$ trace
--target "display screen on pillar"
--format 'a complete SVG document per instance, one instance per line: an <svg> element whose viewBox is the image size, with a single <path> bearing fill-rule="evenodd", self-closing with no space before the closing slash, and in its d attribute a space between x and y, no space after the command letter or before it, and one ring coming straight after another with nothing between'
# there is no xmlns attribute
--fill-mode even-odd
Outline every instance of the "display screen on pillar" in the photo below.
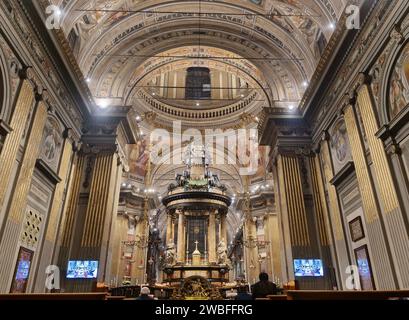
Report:
<svg viewBox="0 0 409 320"><path fill-rule="evenodd" d="M69 261L68 263L67 274L67 279L95 279L97 278L98 268L98 261Z"/></svg>
<svg viewBox="0 0 409 320"><path fill-rule="evenodd" d="M324 276L322 260L318 259L295 259L294 262L294 269L295 277L322 277Z"/></svg>

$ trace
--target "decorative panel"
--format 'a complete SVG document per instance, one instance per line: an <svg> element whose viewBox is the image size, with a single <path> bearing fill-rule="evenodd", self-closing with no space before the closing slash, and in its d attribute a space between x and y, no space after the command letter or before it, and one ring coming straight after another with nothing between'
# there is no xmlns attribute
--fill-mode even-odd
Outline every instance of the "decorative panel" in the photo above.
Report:
<svg viewBox="0 0 409 320"><path fill-rule="evenodd" d="M27 208L27 210L23 221L23 225L20 237L20 242L23 246L34 249L37 247L40 237L40 231L42 228L44 220L44 216L37 211L32 208Z"/></svg>

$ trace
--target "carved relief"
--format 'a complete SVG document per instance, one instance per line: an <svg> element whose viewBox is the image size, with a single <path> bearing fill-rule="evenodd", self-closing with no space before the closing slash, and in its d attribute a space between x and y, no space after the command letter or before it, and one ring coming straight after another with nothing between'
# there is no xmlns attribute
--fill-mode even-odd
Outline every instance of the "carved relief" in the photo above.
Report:
<svg viewBox="0 0 409 320"><path fill-rule="evenodd" d="M409 103L409 43L403 50L395 65L390 82L389 96L390 102L389 116L392 119L398 115Z"/></svg>
<svg viewBox="0 0 409 320"><path fill-rule="evenodd" d="M50 116L47 120L44 130L42 144L41 143L42 148L41 149L40 158L46 162L54 171L57 171L59 160L59 156L61 152L62 142L63 142L62 135L62 131L61 127L59 123L55 118Z"/></svg>
<svg viewBox="0 0 409 320"><path fill-rule="evenodd" d="M345 123L343 119L337 121L330 132L330 145L333 161L334 159L334 168L337 173L351 158L350 146Z"/></svg>

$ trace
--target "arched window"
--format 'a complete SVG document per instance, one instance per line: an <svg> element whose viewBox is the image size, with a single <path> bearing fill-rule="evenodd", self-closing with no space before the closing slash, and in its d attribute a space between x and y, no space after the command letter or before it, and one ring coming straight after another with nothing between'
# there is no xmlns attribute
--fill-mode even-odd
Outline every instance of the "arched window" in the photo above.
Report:
<svg viewBox="0 0 409 320"><path fill-rule="evenodd" d="M186 83L185 98L189 100L206 99L211 98L211 86L210 69L202 67L192 67L187 69Z"/></svg>

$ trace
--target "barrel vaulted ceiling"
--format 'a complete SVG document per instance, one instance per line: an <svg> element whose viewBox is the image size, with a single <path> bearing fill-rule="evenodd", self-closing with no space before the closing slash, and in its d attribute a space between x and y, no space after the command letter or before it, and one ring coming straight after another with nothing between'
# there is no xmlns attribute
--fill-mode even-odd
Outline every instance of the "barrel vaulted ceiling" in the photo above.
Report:
<svg viewBox="0 0 409 320"><path fill-rule="evenodd" d="M85 77L89 79L89 86L93 95L97 98L110 98L116 103L133 104L138 93L138 85L149 78L151 73L156 72L162 68L172 68L179 63L202 64L214 63L219 67L229 66L232 72L242 73L250 79L258 94L257 100L262 102L260 107L273 106L278 107L297 106L302 97L319 61L323 51L345 6L346 0L255 0L195 1L119 0L104 1L100 0L51 0L62 10L62 27L71 45L78 63ZM201 57L195 60L191 57Z"/></svg>
<svg viewBox="0 0 409 320"><path fill-rule="evenodd" d="M218 1L96 0L48 0L60 8L62 28L95 100L109 100L112 105L132 105L137 118L143 119L137 124L144 133L155 127L160 127L177 119L183 121L188 128L233 128L237 126L257 127L258 116L263 107L276 107L290 114L295 111L304 94L348 0L236 0ZM241 94L242 101L227 101L225 106L215 103L214 111L202 105L199 110L191 111L187 108L174 109L174 105L164 103L148 89L158 75L187 68L193 66L202 66L221 72L228 72L245 81L249 90L245 95ZM243 192L243 182L236 165L223 165L211 169L219 175L231 194ZM153 182L161 194L165 194L169 183L174 179L174 174L183 169L173 165L160 165L153 168ZM237 229L241 221L237 214L228 214L229 233Z"/></svg>

